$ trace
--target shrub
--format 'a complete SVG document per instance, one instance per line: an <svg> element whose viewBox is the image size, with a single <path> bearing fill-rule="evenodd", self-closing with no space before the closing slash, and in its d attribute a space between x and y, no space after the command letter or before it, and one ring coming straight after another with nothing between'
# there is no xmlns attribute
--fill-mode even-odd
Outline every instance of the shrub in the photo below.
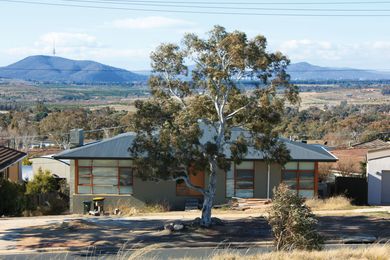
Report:
<svg viewBox="0 0 390 260"><path fill-rule="evenodd" d="M34 174L34 176L32 180L27 183L26 188L26 194L41 194L46 193L53 192L57 190L57 183L56 179L52 176L50 171L46 170L47 171L43 171L40 167L38 171L38 172Z"/></svg>
<svg viewBox="0 0 390 260"><path fill-rule="evenodd" d="M272 229L275 245L277 250L292 250L296 249L307 250L318 250L322 248L323 240L322 238L316 230L317 221L314 215L311 211L310 208L305 205L304 199L297 195L296 192L289 190L287 186L281 183L278 188L274 188L274 197L268 217L268 221Z"/></svg>
<svg viewBox="0 0 390 260"><path fill-rule="evenodd" d="M26 198L28 202L28 207L24 208L26 209L25 215L46 215L61 214L69 208L69 188L65 180L59 180L52 176L51 171L43 171L40 167L38 172L34 174L33 179L27 183L26 188Z"/></svg>
<svg viewBox="0 0 390 260"><path fill-rule="evenodd" d="M14 183L4 179L0 179L0 216L4 215L7 216L18 216L23 210L25 204L24 192L24 188L25 188L23 184Z"/></svg>

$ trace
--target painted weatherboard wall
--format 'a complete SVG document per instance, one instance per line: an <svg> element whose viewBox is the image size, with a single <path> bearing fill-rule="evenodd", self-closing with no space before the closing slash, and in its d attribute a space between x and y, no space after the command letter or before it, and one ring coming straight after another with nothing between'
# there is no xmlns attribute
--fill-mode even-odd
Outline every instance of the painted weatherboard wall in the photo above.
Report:
<svg viewBox="0 0 390 260"><path fill-rule="evenodd" d="M121 205L138 207L148 203L156 203L167 202L172 208L177 210L184 209L185 201L189 198L195 198L190 196L181 196L176 194L176 182L172 181L162 181L158 182L150 181L144 181L136 177L133 178L133 194L76 194L75 172L75 161L71 159L70 166L70 192L71 196L70 207L71 212L78 213L83 213L83 201L90 201L95 197L105 196L105 209L113 209ZM253 198L267 198L267 164L263 161L254 161ZM221 170L217 171L217 187L214 205L227 203L230 198L227 195L227 173ZM272 190L282 182L282 167L275 163L270 166L270 197L273 198ZM208 182L208 177L206 173L205 180L205 186Z"/></svg>
<svg viewBox="0 0 390 260"><path fill-rule="evenodd" d="M105 209L113 209L120 206L139 207L143 206L146 203L168 203L172 209L182 210L186 200L194 197L188 196L180 196L176 195L176 182L172 181L162 181L158 182L152 181L145 181L135 177L133 179L133 194L124 195L110 194L75 194L75 161L71 160L70 195L70 211L74 213L83 213L83 201L90 201L95 197L103 196L105 199ZM218 185L215 200L215 204L221 204L226 202L225 191L225 173L222 171L218 171L217 176L217 181ZM205 178L205 184L208 182L207 175Z"/></svg>
<svg viewBox="0 0 390 260"><path fill-rule="evenodd" d="M387 201L382 201L383 188L390 189L390 182L388 181L382 183L382 178L383 174L389 174L390 168L390 156L386 155L384 152L380 152L378 157L380 158L371 158L368 156L367 168L368 184L368 204L373 205L390 204L390 201L386 202ZM383 154L384 157L379 157ZM386 180L390 180L387 177Z"/></svg>

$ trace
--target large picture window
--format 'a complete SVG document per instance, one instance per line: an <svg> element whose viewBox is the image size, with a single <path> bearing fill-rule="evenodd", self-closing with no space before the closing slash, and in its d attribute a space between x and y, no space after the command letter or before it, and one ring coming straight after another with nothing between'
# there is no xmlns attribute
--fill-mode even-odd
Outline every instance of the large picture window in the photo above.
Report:
<svg viewBox="0 0 390 260"><path fill-rule="evenodd" d="M286 184L291 190L296 190L299 195L306 198L312 198L316 193L316 162L288 162L284 167L282 175L282 182Z"/></svg>
<svg viewBox="0 0 390 260"><path fill-rule="evenodd" d="M133 169L131 160L78 160L76 163L76 179L77 181L76 186L77 188L76 193L83 194L132 194L133 178Z"/></svg>
<svg viewBox="0 0 390 260"><path fill-rule="evenodd" d="M254 161L245 161L235 165L233 163L229 171L226 172L226 196L231 197L252 198L254 194Z"/></svg>

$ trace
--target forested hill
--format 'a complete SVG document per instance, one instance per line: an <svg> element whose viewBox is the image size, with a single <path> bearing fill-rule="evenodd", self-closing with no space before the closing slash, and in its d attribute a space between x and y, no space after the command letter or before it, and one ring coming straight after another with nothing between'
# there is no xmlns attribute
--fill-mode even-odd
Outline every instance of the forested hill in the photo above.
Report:
<svg viewBox="0 0 390 260"><path fill-rule="evenodd" d="M53 56L35 55L37 56L30 56L5 67L0 67L0 78L23 80L40 82L53 83L104 84L124 84L138 82L145 83L150 75L150 71L141 71L137 73L122 69L102 64L94 61L82 60L74 60ZM293 81L301 81L312 80L316 81L339 80L356 80L360 81L364 80L390 80L390 72L384 72L346 68L324 67L318 66L305 62L293 63L288 67L288 71ZM194 66L189 66L191 72ZM191 76L186 77L189 81Z"/></svg>
<svg viewBox="0 0 390 260"><path fill-rule="evenodd" d="M53 56L48 56L38 55L36 56L30 56L8 66L0 68L0 77L4 78L53 83L68 83L91 84L105 83L110 84L122 84L136 82L146 82L147 76L138 74L125 70L105 65L97 62L85 60L74 60Z"/></svg>

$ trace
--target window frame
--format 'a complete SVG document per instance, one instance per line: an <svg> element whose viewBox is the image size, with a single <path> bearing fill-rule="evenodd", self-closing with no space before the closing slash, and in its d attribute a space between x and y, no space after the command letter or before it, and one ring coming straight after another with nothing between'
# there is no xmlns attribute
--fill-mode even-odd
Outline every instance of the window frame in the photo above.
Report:
<svg viewBox="0 0 390 260"><path fill-rule="evenodd" d="M252 198L254 198L255 186L255 160L248 160L245 162L251 162L252 164L252 169L244 169L246 170L250 170L253 172L252 177L253 178L248 178L238 179L240 180L247 181L251 181L252 183L252 187L250 188L241 188L238 190L251 190L253 191ZM233 168L233 172L234 194L233 194L235 198L237 195L237 170L236 163L232 162L232 163L231 167ZM228 173L229 172L225 171L225 198L231 198L227 196L228 194L227 185L228 177L227 179Z"/></svg>
<svg viewBox="0 0 390 260"><path fill-rule="evenodd" d="M123 168L127 169L131 169L131 185L130 185L133 189L134 185L134 175L135 167L133 166L120 166L120 160L112 160L110 161L115 161L115 165L113 166L94 166L93 163L95 161L100 161L98 160L88 159L84 159L82 160L87 160L91 162L89 166L79 166L79 159L75 160L75 194L90 195L96 194L115 195L131 195L135 192L127 193L125 194L120 192L120 187L121 171L119 171ZM93 168L112 168L116 169L116 177L117 181L116 184L117 188L117 192L115 193L94 193L94 187L96 186L100 187L107 186L112 186L110 185L98 185L94 184L93 179L94 177L93 172ZM89 169L89 173L88 175L90 178L90 183L88 184L80 184L79 181L80 175L79 170L80 168L87 169ZM88 193L79 193L79 186L83 186L90 187L90 192Z"/></svg>
<svg viewBox="0 0 390 260"><path fill-rule="evenodd" d="M294 172L296 175L296 189L290 189L297 192L298 195L301 190L304 191L313 191L313 197L316 197L318 193L318 163L316 160L315 162L311 161L296 161L297 163L297 169L282 169L281 183L284 183L284 176L285 172ZM301 174L302 173L313 173L313 188L311 189L305 188L301 188L300 184ZM300 163L314 163L314 169L310 170L301 170L300 167Z"/></svg>

